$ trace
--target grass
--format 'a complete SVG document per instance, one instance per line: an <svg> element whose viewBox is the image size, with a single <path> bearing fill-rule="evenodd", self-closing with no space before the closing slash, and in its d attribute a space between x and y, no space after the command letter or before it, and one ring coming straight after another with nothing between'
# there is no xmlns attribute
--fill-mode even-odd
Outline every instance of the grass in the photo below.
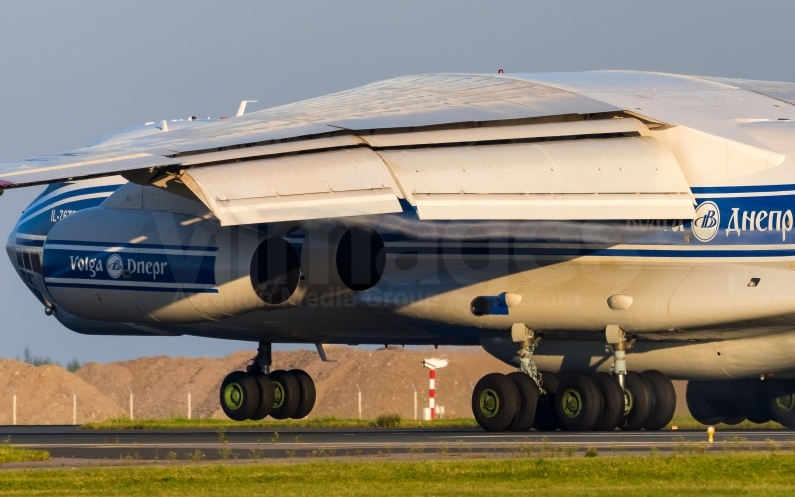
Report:
<svg viewBox="0 0 795 497"><path fill-rule="evenodd" d="M782 425L773 421L761 424L757 424L747 421L743 421L742 423L735 425L729 425L722 423L715 425L716 430L756 429L783 429ZM676 425L681 430L691 430L695 429L706 430L708 426L700 423L690 416L684 417L677 416L668 424L665 430L670 430L672 426Z"/></svg>
<svg viewBox="0 0 795 497"><path fill-rule="evenodd" d="M141 419L131 420L125 417L111 418L104 421L87 423L81 426L86 429L186 429L251 428L405 428L451 429L470 428L478 428L477 422L472 418L439 419L432 421L419 421L403 419L393 414L385 414L373 419L362 419L340 418L333 416L295 420L279 420L267 419L259 421L250 421L238 422L227 419L188 419L184 417L173 417L162 419ZM681 430L706 430L707 426L699 423L693 417L675 417L665 429L669 431L674 424ZM726 425L722 423L715 426L719 430L763 428L768 429L779 429L784 428L779 423L773 422L754 424L746 421L737 425Z"/></svg>
<svg viewBox="0 0 795 497"><path fill-rule="evenodd" d="M375 419L345 419L332 416L317 418L307 418L299 420L279 420L267 419L259 421L248 421L238 422L227 419L195 419L189 420L183 417L172 417L164 419L141 419L131 420L125 417L111 418L104 421L84 424L81 428L90 429L194 429L206 428L210 429L227 428L368 428L376 427L395 428L474 428L478 426L473 418L444 419L431 421L419 421L402 419L395 415L382 415Z"/></svg>
<svg viewBox="0 0 795 497"><path fill-rule="evenodd" d="M495 495L518 492L542 496L579 495L587 496L610 495L674 496L681 495L792 495L795 470L795 454L789 452L776 454L732 454L702 455L553 458L530 458L399 461L380 460L347 462L316 461L267 464L210 464L201 462L155 467L90 468L42 470L9 470L0 472L0 494L5 496L66 495L144 495L148 497L189 495L193 497L253 495L286 497L307 495L340 496L403 495L466 496Z"/></svg>
<svg viewBox="0 0 795 497"><path fill-rule="evenodd" d="M50 454L46 451L22 449L13 447L3 443L0 447L0 464L6 463L17 462L44 461L50 459Z"/></svg>

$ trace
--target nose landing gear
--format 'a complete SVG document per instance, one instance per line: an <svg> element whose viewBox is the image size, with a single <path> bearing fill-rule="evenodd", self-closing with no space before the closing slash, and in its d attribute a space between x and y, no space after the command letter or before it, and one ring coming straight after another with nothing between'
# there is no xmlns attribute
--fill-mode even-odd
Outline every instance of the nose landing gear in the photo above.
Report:
<svg viewBox="0 0 795 497"><path fill-rule="evenodd" d="M229 418L238 421L263 419L269 415L275 419L299 419L307 416L313 409L316 397L315 385L310 376L300 369L270 371L272 360L270 343L260 342L257 354L246 372L240 371L231 372L223 381L220 390L220 401L222 409Z"/></svg>

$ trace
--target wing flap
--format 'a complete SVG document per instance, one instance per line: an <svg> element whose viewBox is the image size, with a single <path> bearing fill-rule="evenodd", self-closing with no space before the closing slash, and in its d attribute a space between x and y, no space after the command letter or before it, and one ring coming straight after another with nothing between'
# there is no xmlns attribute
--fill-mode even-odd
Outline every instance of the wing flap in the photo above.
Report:
<svg viewBox="0 0 795 497"><path fill-rule="evenodd" d="M625 219L631 218L678 219L693 219L693 201L688 184L674 156L655 139L646 137L621 138L463 147L452 147L400 150L383 150L378 152L391 169L407 200L417 208L420 218L449 219Z"/></svg>
<svg viewBox="0 0 795 497"><path fill-rule="evenodd" d="M385 164L374 152L365 148L354 148L195 168L182 172L183 182L210 208L223 225L233 225L389 213L402 211L398 199L402 196Z"/></svg>

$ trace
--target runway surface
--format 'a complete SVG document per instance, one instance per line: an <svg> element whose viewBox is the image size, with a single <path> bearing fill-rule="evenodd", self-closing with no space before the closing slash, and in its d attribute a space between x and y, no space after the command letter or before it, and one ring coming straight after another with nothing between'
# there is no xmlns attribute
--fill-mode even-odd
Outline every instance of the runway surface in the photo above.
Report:
<svg viewBox="0 0 795 497"><path fill-rule="evenodd" d="M660 452L691 451L707 442L707 433L687 430L648 432L555 432L489 433L476 429L308 429L229 429L223 434L211 429L161 430L90 430L72 426L0 426L0 438L14 446L48 450L53 457L100 460L143 460L190 459L198 449L206 460L229 459L271 459L318 456L323 457L413 454L442 454L493 455L523 453L527 454L576 452L584 453L588 447L596 447L600 454L647 454L655 446ZM710 449L740 450L777 447L791 449L795 444L795 431L783 430L718 430Z"/></svg>

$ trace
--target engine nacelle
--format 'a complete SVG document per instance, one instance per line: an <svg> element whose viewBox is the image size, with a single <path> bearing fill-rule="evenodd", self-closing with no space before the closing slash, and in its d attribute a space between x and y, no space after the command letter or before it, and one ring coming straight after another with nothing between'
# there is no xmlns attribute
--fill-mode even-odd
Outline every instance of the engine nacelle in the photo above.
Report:
<svg viewBox="0 0 795 497"><path fill-rule="evenodd" d="M290 243L279 237L269 237L256 230L236 227L224 228L207 216L200 204L149 187L127 184L99 207L77 212L57 223L49 233L43 247L43 277L46 290L54 304L72 314L89 319L138 323L158 322L187 323L221 319L261 309L290 305L300 283L299 255ZM147 197L157 196L162 208L177 207L169 210L146 210Z"/></svg>

